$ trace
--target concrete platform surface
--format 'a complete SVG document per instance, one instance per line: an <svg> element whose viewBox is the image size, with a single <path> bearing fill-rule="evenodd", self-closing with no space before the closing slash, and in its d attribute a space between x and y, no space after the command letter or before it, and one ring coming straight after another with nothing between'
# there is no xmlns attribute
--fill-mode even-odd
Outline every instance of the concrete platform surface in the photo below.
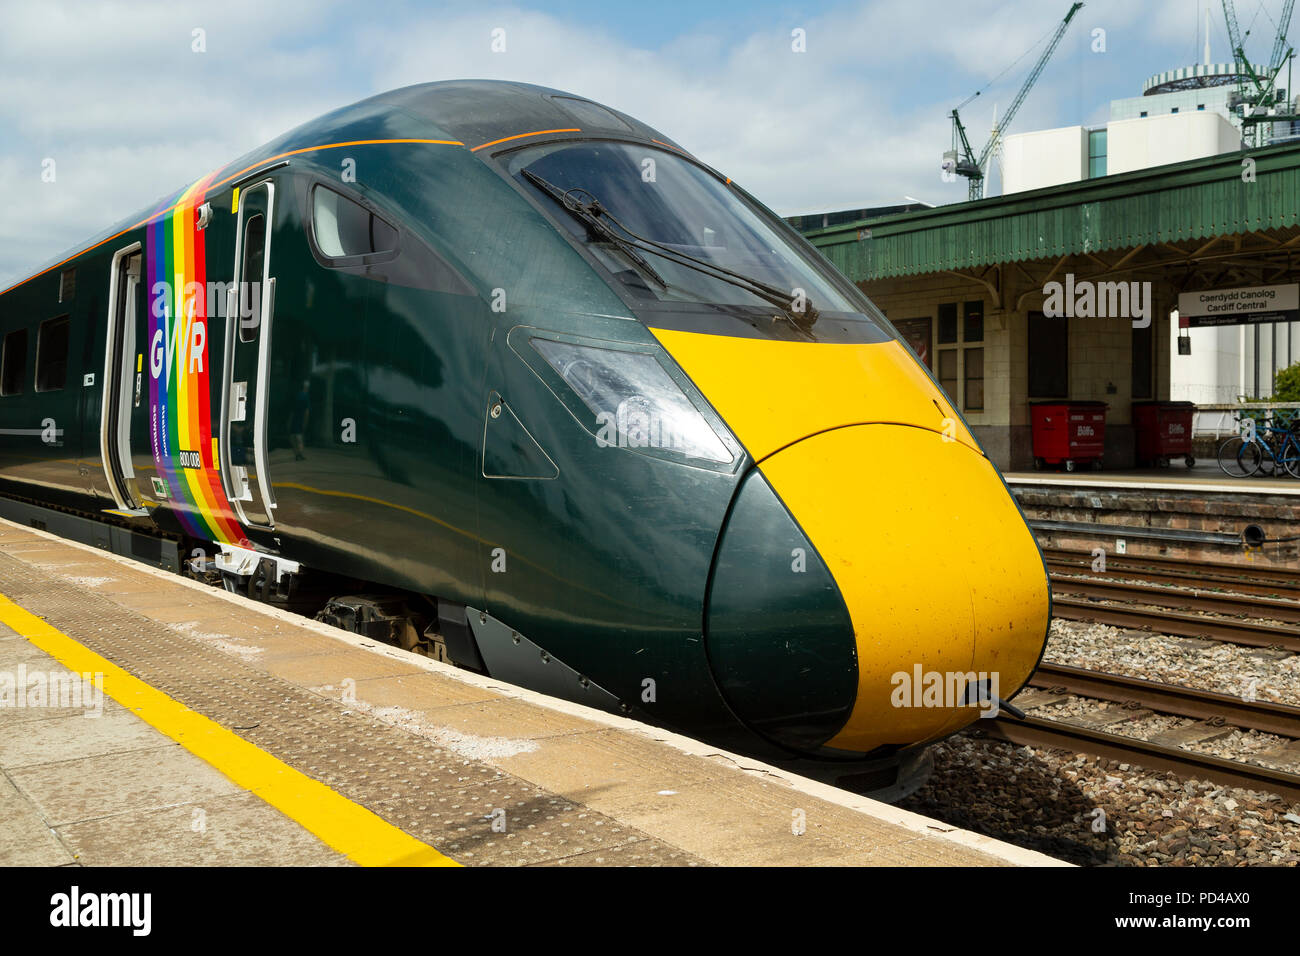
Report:
<svg viewBox="0 0 1300 956"><path fill-rule="evenodd" d="M960 830L640 723L547 697L420 657L33 529L0 520L0 749L0 865L398 864L611 865L1058 865L1052 858ZM91 675L80 700L68 695L75 675Z"/></svg>
<svg viewBox="0 0 1300 956"><path fill-rule="evenodd" d="M1025 471L1003 471L1004 479L1010 484L1057 486L1073 488L1105 487L1193 492L1198 494L1223 493L1270 496L1275 495L1300 496L1300 481L1284 474L1280 476L1229 477L1214 461L1206 462L1199 461L1189 470L1180 460L1165 468L1152 468L1065 472L1061 470Z"/></svg>

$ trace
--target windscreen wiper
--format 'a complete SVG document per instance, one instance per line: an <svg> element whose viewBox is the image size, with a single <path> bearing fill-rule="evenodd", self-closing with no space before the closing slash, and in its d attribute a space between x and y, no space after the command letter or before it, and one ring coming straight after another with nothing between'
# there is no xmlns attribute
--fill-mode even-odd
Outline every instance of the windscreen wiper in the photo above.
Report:
<svg viewBox="0 0 1300 956"><path fill-rule="evenodd" d="M662 256L681 265L745 289L782 310L782 315L801 331L807 334L820 315L807 298L803 298L802 308L796 308L791 293L752 277L713 263L708 260L685 253L663 243L640 236L629 229L596 201L597 211L612 222L637 244L637 248Z"/></svg>
<svg viewBox="0 0 1300 956"><path fill-rule="evenodd" d="M590 191L580 187L574 187L566 192L528 169L523 169L523 174L598 235L615 244L647 269L650 265L635 252L641 250L667 259L685 267L738 287L779 308L782 316L803 333L811 337L810 329L819 316L816 310L805 298L803 311L795 309L789 293L762 281L638 235L629 229L608 211ZM605 223L606 218L627 235L619 235ZM574 194L582 194L590 198L587 203L577 199ZM667 289L667 284L660 279L661 284Z"/></svg>
<svg viewBox="0 0 1300 956"><path fill-rule="evenodd" d="M593 204L599 209L599 204L592 196L592 204L584 203L574 197L575 192L589 193L579 189L565 191L528 169L522 169L522 174L563 206L569 212L587 227L591 237L602 239L616 246L638 267L664 289L669 287L663 278L637 250L635 245L617 234L588 207Z"/></svg>

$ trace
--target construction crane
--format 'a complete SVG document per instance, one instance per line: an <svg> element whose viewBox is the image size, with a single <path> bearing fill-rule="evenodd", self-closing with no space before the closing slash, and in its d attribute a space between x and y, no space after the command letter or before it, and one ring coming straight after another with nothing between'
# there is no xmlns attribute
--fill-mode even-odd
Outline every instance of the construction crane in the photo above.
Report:
<svg viewBox="0 0 1300 956"><path fill-rule="evenodd" d="M1075 2L1056 30L1051 40L1002 118L1000 125L993 127L989 141L976 158L958 111L980 94L976 93L950 112L953 128L952 148L944 154L942 167L945 173L953 173L968 178L968 198L974 201L983 197L985 174L988 167L989 158L998 145L1002 128L1009 126L1018 110L1045 67L1078 10L1083 6L1083 2Z"/></svg>
<svg viewBox="0 0 1300 956"><path fill-rule="evenodd" d="M1244 39L1249 36L1249 30L1242 34L1237 19L1233 0L1221 0L1231 48L1238 67L1238 87L1236 96L1229 106L1234 112L1239 108L1243 145L1247 147L1266 144L1263 125L1300 119L1293 110L1286 108L1279 112L1278 105L1283 105L1277 82L1282 66L1290 59L1294 52L1287 42L1287 35L1296 0L1284 0L1283 6L1271 54L1262 74L1258 73L1247 57L1244 48Z"/></svg>

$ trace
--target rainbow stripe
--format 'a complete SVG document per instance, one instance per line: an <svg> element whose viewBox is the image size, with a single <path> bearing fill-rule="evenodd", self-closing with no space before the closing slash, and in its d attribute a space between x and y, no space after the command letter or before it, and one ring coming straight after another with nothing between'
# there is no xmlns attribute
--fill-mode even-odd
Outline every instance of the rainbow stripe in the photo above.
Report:
<svg viewBox="0 0 1300 956"><path fill-rule="evenodd" d="M198 227L198 211L216 172L190 186L175 201L171 212L147 226L147 262L149 313L150 431L152 452L158 475L167 485L168 504L187 533L202 540L247 546L247 538L224 492L212 437L210 370L211 343L214 334L207 309L205 239Z"/></svg>

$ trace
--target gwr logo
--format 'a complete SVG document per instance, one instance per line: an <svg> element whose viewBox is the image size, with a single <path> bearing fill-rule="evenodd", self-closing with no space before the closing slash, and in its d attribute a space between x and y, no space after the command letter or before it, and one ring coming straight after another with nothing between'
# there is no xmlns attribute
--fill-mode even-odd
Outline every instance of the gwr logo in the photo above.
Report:
<svg viewBox="0 0 1300 956"><path fill-rule="evenodd" d="M195 316L197 304L201 297L202 289L196 282L185 285L185 297L177 302L181 318L173 322L166 295L170 288L167 283L155 283L154 315L161 320L163 327L156 330L151 343L150 368L152 378L158 379L165 369L164 383L170 385L170 376L178 351L183 355L188 350L188 366L183 374L204 373L205 367L206 321Z"/></svg>

